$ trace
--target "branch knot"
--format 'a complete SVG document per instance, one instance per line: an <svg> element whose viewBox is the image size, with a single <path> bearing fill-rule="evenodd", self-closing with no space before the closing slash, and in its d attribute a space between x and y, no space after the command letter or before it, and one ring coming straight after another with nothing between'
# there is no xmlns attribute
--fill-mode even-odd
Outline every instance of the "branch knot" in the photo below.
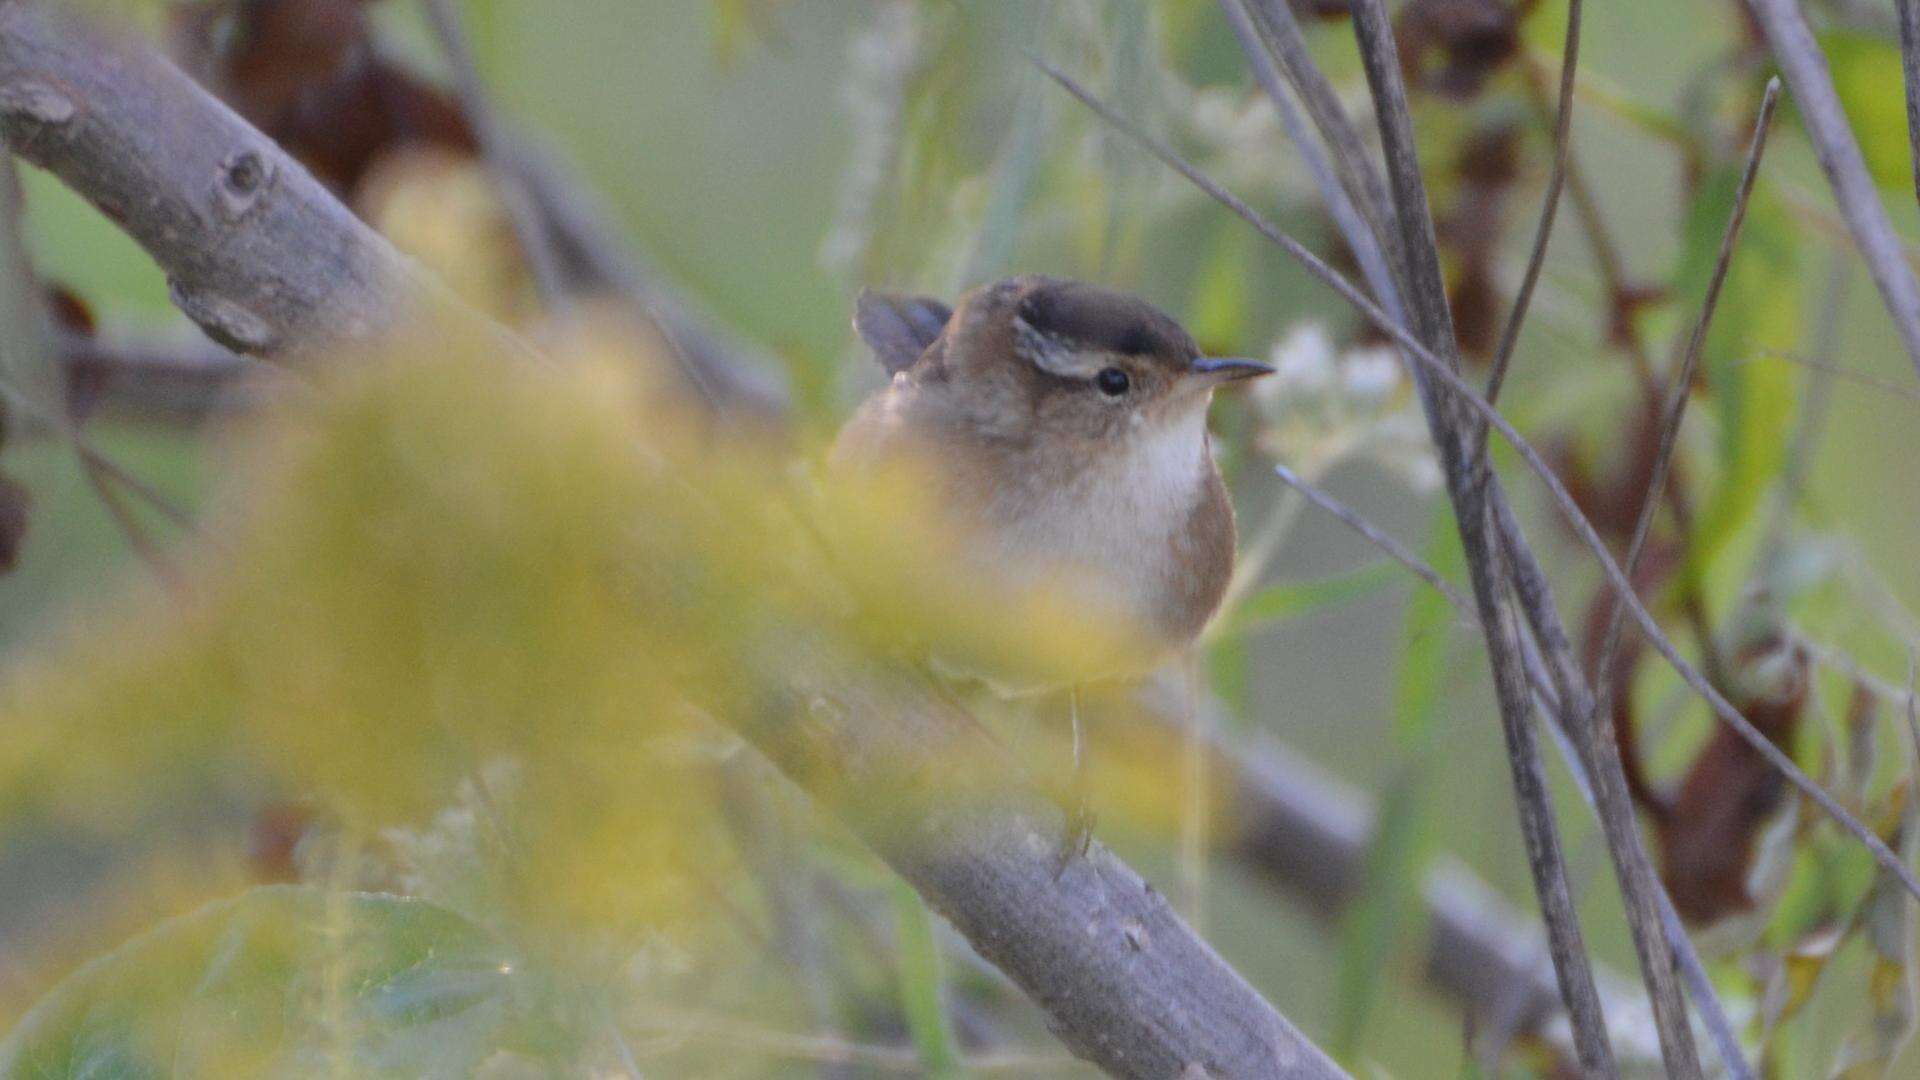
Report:
<svg viewBox="0 0 1920 1080"><path fill-rule="evenodd" d="M272 351L278 343L279 337L270 323L252 310L229 298L214 293L196 290L177 279L169 279L169 289L173 302L215 341L237 352L245 354L260 354Z"/></svg>
<svg viewBox="0 0 1920 1080"><path fill-rule="evenodd" d="M10 135L18 139L31 139L47 129L65 125L78 114L79 108L72 96L63 89L47 82L30 80L0 87L0 119L4 121Z"/></svg>
<svg viewBox="0 0 1920 1080"><path fill-rule="evenodd" d="M256 206L274 181L275 173L271 161L255 149L243 149L229 156L221 163L215 185L215 206L228 222L237 222Z"/></svg>

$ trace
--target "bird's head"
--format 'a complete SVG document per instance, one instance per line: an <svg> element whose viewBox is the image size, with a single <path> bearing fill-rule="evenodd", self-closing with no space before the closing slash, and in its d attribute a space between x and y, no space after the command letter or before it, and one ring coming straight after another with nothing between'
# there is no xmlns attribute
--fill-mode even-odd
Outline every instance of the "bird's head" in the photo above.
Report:
<svg viewBox="0 0 1920 1080"><path fill-rule="evenodd" d="M1175 429L1199 431L1212 390L1224 383L1271 372L1269 365L1246 359L1205 357L1178 322L1138 297L1082 282L1039 276L1005 279L970 291L950 313L935 301L865 293L855 322L883 365L939 392L991 434L1001 437L1079 443L1094 450Z"/></svg>

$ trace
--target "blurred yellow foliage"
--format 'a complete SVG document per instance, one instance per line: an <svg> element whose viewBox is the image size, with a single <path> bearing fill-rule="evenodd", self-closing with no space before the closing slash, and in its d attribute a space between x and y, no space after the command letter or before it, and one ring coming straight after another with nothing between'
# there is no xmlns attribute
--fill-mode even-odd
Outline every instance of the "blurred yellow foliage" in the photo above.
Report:
<svg viewBox="0 0 1920 1080"><path fill-rule="evenodd" d="M225 443L232 482L207 526L215 541L197 550L184 595L151 592L77 621L62 642L15 669L1 688L0 812L37 811L106 831L204 791L258 791L262 779L313 798L357 834L427 822L466 796L480 843L455 855L501 861L485 916L519 925L622 933L698 921L733 856L713 800L716 763L737 749L722 720L763 719L801 667L916 669L931 649L1062 686L1125 632L1081 618L1063 598L990 596L946 571L953 537L925 503L928 486L899 471L858 483L823 482L763 449L719 440L675 395L668 360L610 323L578 333L550 362L507 357L499 346L433 329L318 374L313 393L248 422ZM1139 774L1154 790L1169 790L1163 745Z"/></svg>
<svg viewBox="0 0 1920 1080"><path fill-rule="evenodd" d="M400 249L423 264L465 301L499 318L510 320L529 315L529 282L511 220L484 165L476 159L430 148L402 149L377 160L355 197L356 209Z"/></svg>

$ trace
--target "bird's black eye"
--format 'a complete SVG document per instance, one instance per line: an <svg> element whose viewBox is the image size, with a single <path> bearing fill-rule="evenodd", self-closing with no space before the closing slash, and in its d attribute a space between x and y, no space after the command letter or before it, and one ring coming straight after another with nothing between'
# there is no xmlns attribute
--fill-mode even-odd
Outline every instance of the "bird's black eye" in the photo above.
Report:
<svg viewBox="0 0 1920 1080"><path fill-rule="evenodd" d="M1117 397L1126 393L1130 387L1130 378L1125 371L1117 367L1107 367L1098 372L1095 379L1096 386L1104 394L1111 397Z"/></svg>

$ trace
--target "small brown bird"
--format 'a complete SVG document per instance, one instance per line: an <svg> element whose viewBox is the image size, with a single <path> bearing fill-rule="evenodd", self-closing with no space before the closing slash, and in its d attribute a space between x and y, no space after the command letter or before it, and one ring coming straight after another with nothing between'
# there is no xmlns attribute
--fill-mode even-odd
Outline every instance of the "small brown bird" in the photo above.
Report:
<svg viewBox="0 0 1920 1080"><path fill-rule="evenodd" d="M1138 674L1192 644L1221 602L1236 553L1233 508L1211 451L1206 419L1213 390L1225 382L1271 372L1270 366L1251 360L1204 357L1178 322L1136 297L1075 281L1028 275L975 288L951 311L937 300L863 292L854 325L893 379L862 406L840 435L831 458L836 472L912 457L936 486L934 501L963 535L971 575L1005 589L1067 586L1093 613L1129 620L1141 650L1104 658L1079 681ZM1082 755L1074 702L1076 773ZM1074 828L1085 829L1082 806Z"/></svg>

